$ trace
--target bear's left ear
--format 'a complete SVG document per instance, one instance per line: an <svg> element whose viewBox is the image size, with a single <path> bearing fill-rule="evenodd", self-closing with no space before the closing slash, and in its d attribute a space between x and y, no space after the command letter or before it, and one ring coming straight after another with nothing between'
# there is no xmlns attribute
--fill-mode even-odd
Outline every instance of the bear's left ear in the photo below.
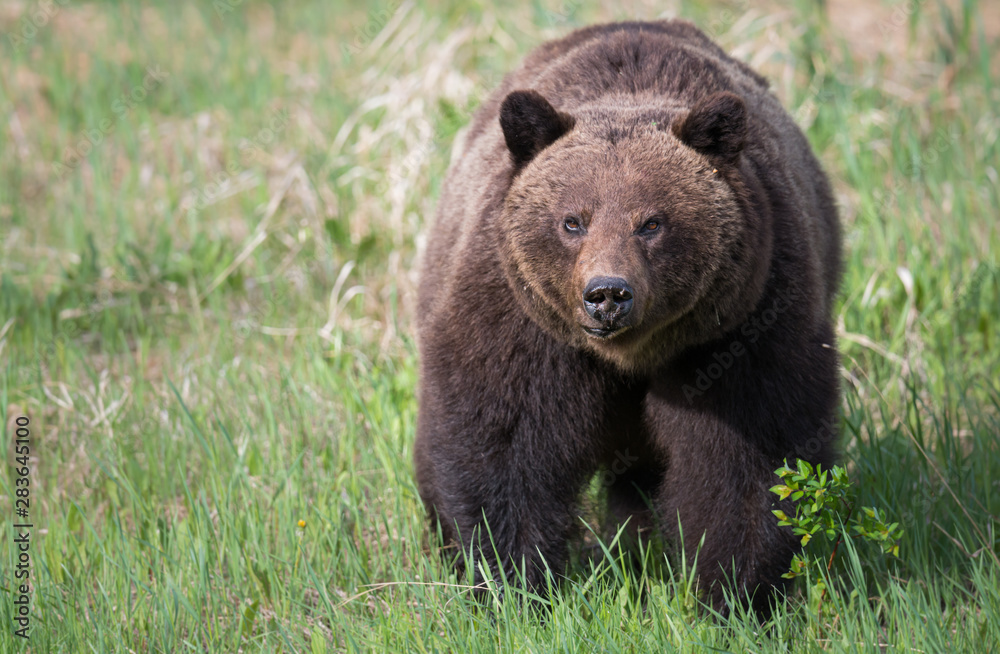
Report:
<svg viewBox="0 0 1000 654"><path fill-rule="evenodd" d="M726 163L734 163L744 146L747 127L747 112L745 103L739 96L728 92L720 92L705 97L692 108L687 115L673 125L673 133L683 142L692 148L708 156L717 158Z"/></svg>
<svg viewBox="0 0 1000 654"><path fill-rule="evenodd" d="M540 152L567 132L575 122L571 116L557 111L542 95L533 90L516 90L507 95L501 105L499 119L506 143L516 168L521 168Z"/></svg>

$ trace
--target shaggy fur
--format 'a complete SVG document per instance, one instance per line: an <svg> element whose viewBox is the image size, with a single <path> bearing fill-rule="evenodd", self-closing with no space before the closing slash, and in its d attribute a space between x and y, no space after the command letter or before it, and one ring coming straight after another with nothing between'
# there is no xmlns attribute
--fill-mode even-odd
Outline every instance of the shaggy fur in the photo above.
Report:
<svg viewBox="0 0 1000 654"><path fill-rule="evenodd" d="M758 74L728 56L688 22L606 24L587 28L537 48L477 112L461 152L448 175L428 242L419 291L420 403L415 459L420 495L446 538L485 558L493 572L524 567L529 585L541 585L545 565L558 572L564 563L579 494L595 473L611 468L609 498L616 515L649 524L649 504L669 542L679 543L678 523L690 558L704 535L697 562L701 587L721 610L726 583L763 611L797 547L790 531L776 527L773 471L787 458L832 463L839 373L830 310L840 275L840 235L829 184L803 136ZM583 299L585 289L606 277L622 287L599 299L616 311L594 312ZM479 548L487 525L496 547Z"/></svg>

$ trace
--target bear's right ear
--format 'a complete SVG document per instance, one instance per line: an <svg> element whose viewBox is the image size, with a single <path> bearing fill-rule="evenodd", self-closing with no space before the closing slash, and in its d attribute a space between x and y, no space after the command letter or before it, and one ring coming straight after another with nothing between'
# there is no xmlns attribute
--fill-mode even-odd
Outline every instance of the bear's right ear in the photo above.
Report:
<svg viewBox="0 0 1000 654"><path fill-rule="evenodd" d="M692 108L687 115L673 125L673 134L690 147L708 156L717 158L726 163L733 163L743 149L747 128L747 110L744 101L737 95L727 92L719 92L705 97Z"/></svg>
<svg viewBox="0 0 1000 654"><path fill-rule="evenodd" d="M534 158L539 152L565 134L575 123L571 116L557 111L541 94L532 90L516 90L507 95L501 105L499 119L506 143L516 168L521 168Z"/></svg>

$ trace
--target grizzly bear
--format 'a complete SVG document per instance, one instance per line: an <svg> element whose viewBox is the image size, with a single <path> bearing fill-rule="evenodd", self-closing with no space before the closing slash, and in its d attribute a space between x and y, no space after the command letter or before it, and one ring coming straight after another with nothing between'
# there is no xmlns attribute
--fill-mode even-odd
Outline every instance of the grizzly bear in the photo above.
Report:
<svg viewBox="0 0 1000 654"><path fill-rule="evenodd" d="M834 460L839 369L831 311L841 271L840 229L830 186L805 138L759 74L727 55L692 24L680 20L610 24L585 28L536 49L478 109L443 186L436 220L430 230L419 286L417 320L420 367L415 465L419 491L436 528L493 578L522 579L530 588L544 590L548 573L563 571L583 489L602 471L612 514L644 528L653 527L696 562L700 588L717 610L728 611L727 595L766 613L798 544L791 531L777 526L774 469L799 457L826 467Z"/></svg>

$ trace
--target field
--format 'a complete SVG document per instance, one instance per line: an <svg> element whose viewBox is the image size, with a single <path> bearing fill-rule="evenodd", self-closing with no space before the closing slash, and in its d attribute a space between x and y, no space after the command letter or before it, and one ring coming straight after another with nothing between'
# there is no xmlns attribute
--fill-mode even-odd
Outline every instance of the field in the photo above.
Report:
<svg viewBox="0 0 1000 654"><path fill-rule="evenodd" d="M542 0L501 7L477 0L361 2L6 2L0 6L0 419L5 428L0 483L0 652L478 652L811 651L1000 652L1000 85L1000 8L993 2L926 0L877 3L799 0L789 4ZM532 46L588 22L685 16L763 73L805 131L834 183L845 231L846 273L837 312L844 388L842 422L844 461L864 505L877 506L906 530L897 559L847 539L835 558L823 600L801 580L768 625L741 614L720 621L699 605L688 582L691 561L666 566L656 551L639 571L602 556L581 557L545 612L475 603L465 579L448 572L432 549L412 473L417 358L414 337L416 266L455 136L487 93ZM30 630L18 637L19 567L22 532L30 533ZM17 427L29 431L28 486L18 485ZM30 507L19 516L15 499L27 487Z"/></svg>

